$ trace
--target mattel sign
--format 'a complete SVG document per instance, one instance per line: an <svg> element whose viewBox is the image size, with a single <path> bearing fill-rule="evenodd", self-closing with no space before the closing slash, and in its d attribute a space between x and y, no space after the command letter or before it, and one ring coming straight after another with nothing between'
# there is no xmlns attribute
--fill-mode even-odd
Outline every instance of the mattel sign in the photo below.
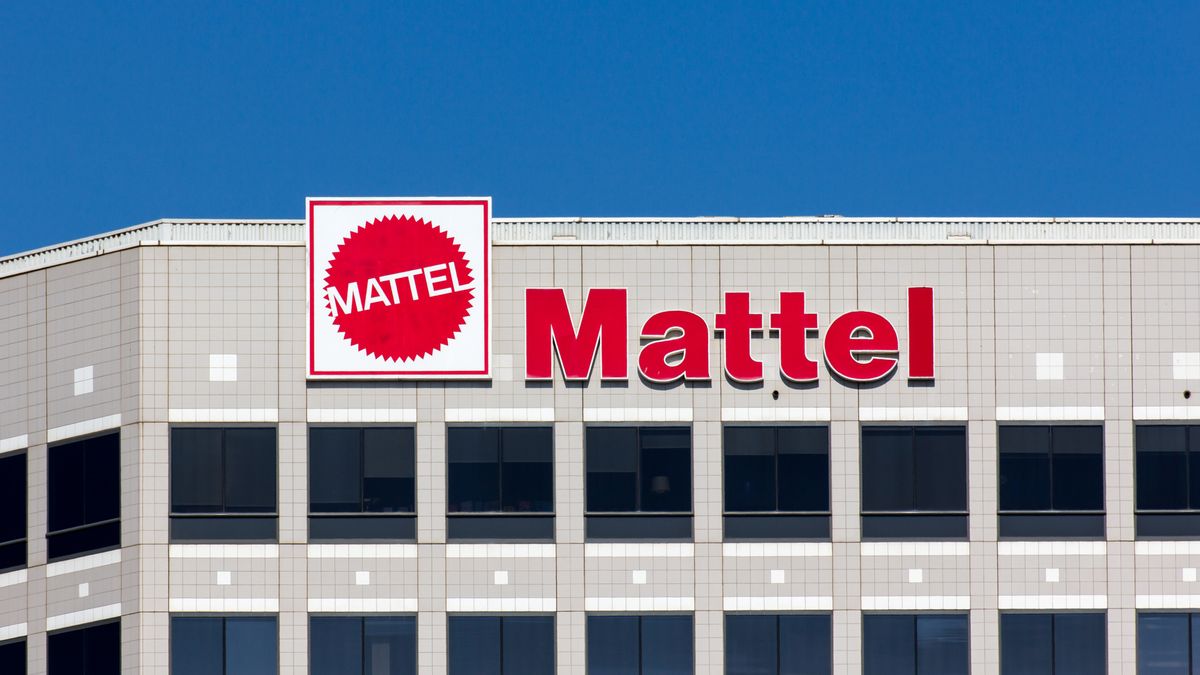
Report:
<svg viewBox="0 0 1200 675"><path fill-rule="evenodd" d="M482 379L490 376L491 203L489 198L352 199L310 198L307 202L307 260L308 338L307 371L310 378Z"/></svg>

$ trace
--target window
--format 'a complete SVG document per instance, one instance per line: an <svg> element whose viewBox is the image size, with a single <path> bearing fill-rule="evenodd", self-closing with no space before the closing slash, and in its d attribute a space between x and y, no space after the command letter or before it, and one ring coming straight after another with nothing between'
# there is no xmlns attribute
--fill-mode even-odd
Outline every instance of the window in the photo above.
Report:
<svg viewBox="0 0 1200 675"><path fill-rule="evenodd" d="M692 535L691 511L692 507L691 482L692 478L690 429L685 427L590 426L586 430L586 464L587 538L595 540L646 539L690 539Z"/></svg>
<svg viewBox="0 0 1200 675"><path fill-rule="evenodd" d="M831 620L828 614L816 615L726 615L726 675L831 675Z"/></svg>
<svg viewBox="0 0 1200 675"><path fill-rule="evenodd" d="M120 675L120 622L101 623L49 634L47 640L48 675Z"/></svg>
<svg viewBox="0 0 1200 675"><path fill-rule="evenodd" d="M968 534L967 498L967 461L966 428L961 426L864 426L862 430L862 533L864 539L965 539Z"/></svg>
<svg viewBox="0 0 1200 675"><path fill-rule="evenodd" d="M1137 621L1137 675L1190 675L1200 672L1200 613L1139 613Z"/></svg>
<svg viewBox="0 0 1200 675"><path fill-rule="evenodd" d="M368 617L320 616L310 619L310 675L415 675L417 666L416 651L416 621L415 617L372 616Z"/></svg>
<svg viewBox="0 0 1200 675"><path fill-rule="evenodd" d="M386 539L413 540L415 536L415 444L413 428L373 427L310 428L309 449L310 540L337 540Z"/></svg>
<svg viewBox="0 0 1200 675"><path fill-rule="evenodd" d="M0 456L0 572L26 566L27 558L27 455L22 452Z"/></svg>
<svg viewBox="0 0 1200 675"><path fill-rule="evenodd" d="M266 675L278 672L278 635L275 617L248 616L244 617L176 617L170 619L170 663L171 675Z"/></svg>
<svg viewBox="0 0 1200 675"><path fill-rule="evenodd" d="M202 427L198 428L172 428L171 436L171 538L176 541L216 541L239 540L273 541L276 536L276 432L274 428L233 427L229 428Z"/></svg>
<svg viewBox="0 0 1200 675"><path fill-rule="evenodd" d="M9 675L26 675L27 664L26 641L23 639L0 643L0 672Z"/></svg>
<svg viewBox="0 0 1200 675"><path fill-rule="evenodd" d="M967 675L969 671L968 618L966 614L887 615L865 614L863 618L863 631L864 675Z"/></svg>
<svg viewBox="0 0 1200 675"><path fill-rule="evenodd" d="M119 547L120 543L120 444L118 432L51 446L48 451L48 531L47 535L48 557L53 560Z"/></svg>
<svg viewBox="0 0 1200 675"><path fill-rule="evenodd" d="M448 537L460 540L552 540L554 536L553 504L554 500L553 431L551 427L510 426L506 427L456 426L447 429L448 483Z"/></svg>
<svg viewBox="0 0 1200 675"><path fill-rule="evenodd" d="M694 649L692 616L688 615L663 615L629 616L596 615L587 617L587 675L689 675L694 672Z"/></svg>
<svg viewBox="0 0 1200 675"><path fill-rule="evenodd" d="M505 616L448 616L448 675L554 675L555 668L554 616L509 615Z"/></svg>
<svg viewBox="0 0 1200 675"><path fill-rule="evenodd" d="M1200 537L1200 425L1138 425L1136 429L1136 529L1139 537Z"/></svg>
<svg viewBox="0 0 1200 675"><path fill-rule="evenodd" d="M999 426L999 535L1006 538L1053 538L1057 537L1104 538L1103 432L1102 426L1057 425Z"/></svg>
<svg viewBox="0 0 1200 675"><path fill-rule="evenodd" d="M1064 614L1001 614L1000 634L1001 646L1001 675L1087 675L1106 672L1106 636L1105 615L1101 613L1068 613Z"/></svg>
<svg viewBox="0 0 1200 675"><path fill-rule="evenodd" d="M829 538L829 451L828 428L821 426L726 426L723 439L724 457L725 538L734 540L820 538Z"/></svg>

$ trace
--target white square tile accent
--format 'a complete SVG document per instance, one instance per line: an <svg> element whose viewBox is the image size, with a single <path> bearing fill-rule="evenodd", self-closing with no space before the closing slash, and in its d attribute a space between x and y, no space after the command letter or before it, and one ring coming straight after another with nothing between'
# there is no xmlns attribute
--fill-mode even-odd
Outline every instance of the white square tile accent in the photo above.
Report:
<svg viewBox="0 0 1200 675"><path fill-rule="evenodd" d="M1197 579L1197 568L1190 567L1186 568L1182 568L1181 572L1182 582L1195 582Z"/></svg>
<svg viewBox="0 0 1200 675"><path fill-rule="evenodd" d="M1173 355L1173 379L1178 380L1193 380L1200 379L1200 352L1175 352Z"/></svg>
<svg viewBox="0 0 1200 675"><path fill-rule="evenodd" d="M507 570L496 570L494 573L494 585L508 585L509 581L509 575Z"/></svg>
<svg viewBox="0 0 1200 675"><path fill-rule="evenodd" d="M907 578L908 576L908 583L913 584L918 584L923 583L923 569L919 568L908 569Z"/></svg>
<svg viewBox="0 0 1200 675"><path fill-rule="evenodd" d="M647 583L647 572L644 570L633 570L631 574L631 582L635 585L643 585Z"/></svg>
<svg viewBox="0 0 1200 675"><path fill-rule="evenodd" d="M1045 583L1058 583L1060 580L1060 568L1046 568L1044 572Z"/></svg>
<svg viewBox="0 0 1200 675"><path fill-rule="evenodd" d="M355 584L359 586L366 586L370 584L370 571L356 571L355 576Z"/></svg>
<svg viewBox="0 0 1200 675"><path fill-rule="evenodd" d="M785 571L781 569L774 569L770 571L770 584L781 584L785 583L786 578Z"/></svg>
<svg viewBox="0 0 1200 675"><path fill-rule="evenodd" d="M90 594L90 584L85 582L78 585L78 598L87 598Z"/></svg>
<svg viewBox="0 0 1200 675"><path fill-rule="evenodd" d="M91 365L74 369L74 395L78 396L91 393L93 392L93 381L94 369Z"/></svg>
<svg viewBox="0 0 1200 675"><path fill-rule="evenodd" d="M213 382L230 381L237 381L237 354L209 354L209 380Z"/></svg>
<svg viewBox="0 0 1200 675"><path fill-rule="evenodd" d="M1064 380L1063 353L1059 352L1054 353L1035 353L1036 371L1036 380Z"/></svg>
<svg viewBox="0 0 1200 675"><path fill-rule="evenodd" d="M217 571L216 576L216 584L219 586L229 586L232 582L232 576L230 571Z"/></svg>

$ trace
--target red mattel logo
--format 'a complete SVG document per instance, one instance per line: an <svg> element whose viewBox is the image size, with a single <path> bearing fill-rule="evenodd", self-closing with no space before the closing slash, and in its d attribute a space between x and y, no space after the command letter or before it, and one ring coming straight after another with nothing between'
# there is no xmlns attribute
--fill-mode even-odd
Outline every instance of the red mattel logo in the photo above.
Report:
<svg viewBox="0 0 1200 675"><path fill-rule="evenodd" d="M647 342L638 355L638 371L643 378L655 382L711 379L710 339L715 331L723 338L724 371L732 381L755 382L763 380L763 365L752 353L754 338L767 330L778 339L780 372L786 380L811 383L819 378L818 360L807 352L806 337L819 333L819 316L806 309L804 292L780 292L777 310L764 320L764 314L751 312L749 293L724 293L724 311L715 314L713 330L703 316L684 310L668 310L651 315L641 328L640 337ZM628 378L628 306L626 289L590 289L578 324L573 321L563 288L526 289L526 379L550 379L553 374L553 357L556 352L566 380L587 380L598 357L601 380L623 380ZM895 325L881 314L857 309L835 317L824 330L823 355L828 370L845 381L874 382L893 374L900 361L900 339ZM932 287L913 287L907 291L907 367L909 380L934 378L934 307Z"/></svg>
<svg viewBox="0 0 1200 675"><path fill-rule="evenodd" d="M423 219L390 216L365 223L349 234L333 254L325 274L325 307L337 330L358 349L371 356L391 361L408 361L433 354L448 344L462 328L474 301L475 281L472 270L461 248L449 234Z"/></svg>

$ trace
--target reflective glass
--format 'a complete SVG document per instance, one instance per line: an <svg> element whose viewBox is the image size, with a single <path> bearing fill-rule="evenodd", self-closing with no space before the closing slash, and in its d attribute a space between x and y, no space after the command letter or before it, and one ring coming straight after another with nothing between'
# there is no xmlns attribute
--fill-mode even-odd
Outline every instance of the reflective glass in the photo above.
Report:
<svg viewBox="0 0 1200 675"><path fill-rule="evenodd" d="M864 675L916 675L916 644L915 617L911 615L880 615L868 614L863 616L863 637Z"/></svg>
<svg viewBox="0 0 1200 675"><path fill-rule="evenodd" d="M25 675L27 671L27 649L25 640L18 640L0 644L0 673L7 675Z"/></svg>
<svg viewBox="0 0 1200 675"><path fill-rule="evenodd" d="M502 619L503 674L508 675L555 675L554 616L507 616Z"/></svg>
<svg viewBox="0 0 1200 675"><path fill-rule="evenodd" d="M780 427L778 431L778 510L786 512L829 511L829 444L827 427Z"/></svg>
<svg viewBox="0 0 1200 675"><path fill-rule="evenodd" d="M1170 425L1139 425L1136 429L1136 456L1137 508L1144 510L1180 510L1189 508L1188 481L1189 477L1186 427Z"/></svg>
<svg viewBox="0 0 1200 675"><path fill-rule="evenodd" d="M502 510L506 512L551 512L553 503L553 430L549 427L508 427L502 429L502 473L501 482Z"/></svg>
<svg viewBox="0 0 1200 675"><path fill-rule="evenodd" d="M639 675L640 663L640 631L639 618L635 616L588 616L587 621L586 643L587 675Z"/></svg>
<svg viewBox="0 0 1200 675"><path fill-rule="evenodd" d="M1066 511L1103 510L1103 437L1102 426L1059 426L1053 428L1052 436L1053 450L1052 465L1053 485L1053 509Z"/></svg>
<svg viewBox="0 0 1200 675"><path fill-rule="evenodd" d="M450 427L447 432L448 482L448 507L451 512L495 512L500 510L500 440L499 429L492 427Z"/></svg>
<svg viewBox="0 0 1200 675"><path fill-rule="evenodd" d="M586 427L586 443L587 485L586 489L587 511L592 512L635 512L638 507L638 440L636 427Z"/></svg>
<svg viewBox="0 0 1200 675"><path fill-rule="evenodd" d="M862 507L864 512L882 512L909 511L915 508L913 430L909 427L863 427L862 432L862 465L861 470L862 492Z"/></svg>
<svg viewBox="0 0 1200 675"><path fill-rule="evenodd" d="M310 619L310 660L309 669L310 675L360 675L363 671L363 620L359 617L337 617L315 616Z"/></svg>
<svg viewBox="0 0 1200 675"><path fill-rule="evenodd" d="M86 442L82 441L50 447L48 451L48 530L53 532L86 524L86 513L84 496L86 479L85 470L85 456Z"/></svg>
<svg viewBox="0 0 1200 675"><path fill-rule="evenodd" d="M652 615L641 617L641 675L688 675L693 673L693 659L694 647L692 617L679 615Z"/></svg>
<svg viewBox="0 0 1200 675"><path fill-rule="evenodd" d="M347 513L360 512L362 507L361 454L361 430L354 428L311 428L310 433L309 459L310 511L316 513Z"/></svg>
<svg viewBox="0 0 1200 675"><path fill-rule="evenodd" d="M274 513L276 509L277 464L276 459L276 433L274 428L229 428L225 430L224 447L225 511L233 513Z"/></svg>
<svg viewBox="0 0 1200 675"><path fill-rule="evenodd" d="M226 619L225 652L225 675L270 675L278 672L278 635L275 617L237 617Z"/></svg>
<svg viewBox="0 0 1200 675"><path fill-rule="evenodd" d="M1168 614L1138 614L1137 637L1138 675L1192 675L1189 661L1190 647L1189 615L1184 613L1172 613Z"/></svg>
<svg viewBox="0 0 1200 675"><path fill-rule="evenodd" d="M916 675L967 675L969 671L968 621L967 615L949 615L932 614L916 616L917 663Z"/></svg>
<svg viewBox="0 0 1200 675"><path fill-rule="evenodd" d="M415 434L413 428L364 428L363 432L363 496L362 510L366 512L415 513Z"/></svg>
<svg viewBox="0 0 1200 675"><path fill-rule="evenodd" d="M170 621L170 675L221 675L223 671L224 628L223 619L216 617L172 617Z"/></svg>
<svg viewBox="0 0 1200 675"><path fill-rule="evenodd" d="M690 435L687 429L649 427L640 429L640 463L641 501L640 510L644 512L689 512L691 508L691 479L692 475L690 441Z"/></svg>
<svg viewBox="0 0 1200 675"><path fill-rule="evenodd" d="M363 675L416 675L416 619L412 617L368 617L363 620Z"/></svg>
<svg viewBox="0 0 1200 675"><path fill-rule="evenodd" d="M723 431L725 491L725 511L732 512L776 511L777 507L776 494L785 485L781 479L778 488L776 482L776 428L763 426L727 427Z"/></svg>
<svg viewBox="0 0 1200 675"><path fill-rule="evenodd" d="M1106 672L1106 622L1104 613L1068 613L1054 615L1054 675L1093 675Z"/></svg>
<svg viewBox="0 0 1200 675"><path fill-rule="evenodd" d="M779 675L779 656L778 617L774 615L726 615L725 655L726 675Z"/></svg>
<svg viewBox="0 0 1200 675"><path fill-rule="evenodd" d="M1001 675L1054 675L1053 666L1053 633L1052 614L1011 614L1005 613L1000 616Z"/></svg>
<svg viewBox="0 0 1200 675"><path fill-rule="evenodd" d="M449 616L448 621L448 675L502 675L501 620L497 617L469 616Z"/></svg>
<svg viewBox="0 0 1200 675"><path fill-rule="evenodd" d="M118 675L120 671L120 625L117 621L49 634L47 641L48 675Z"/></svg>
<svg viewBox="0 0 1200 675"><path fill-rule="evenodd" d="M822 615L784 615L779 617L779 675L830 675L832 671L832 650L831 617L827 614Z"/></svg>
<svg viewBox="0 0 1200 675"><path fill-rule="evenodd" d="M1003 511L1024 511L1047 510L1052 508L1050 445L1050 426L1011 426L1005 425L998 428L999 455L999 508Z"/></svg>
<svg viewBox="0 0 1200 675"><path fill-rule="evenodd" d="M171 510L176 513L222 513L224 505L223 490L222 429L213 428L173 428L171 432Z"/></svg>
<svg viewBox="0 0 1200 675"><path fill-rule="evenodd" d="M0 543L25 539L27 535L27 456L24 452L0 457Z"/></svg>
<svg viewBox="0 0 1200 675"><path fill-rule="evenodd" d="M914 435L914 506L919 510L941 512L967 511L966 433L964 427L916 427Z"/></svg>

